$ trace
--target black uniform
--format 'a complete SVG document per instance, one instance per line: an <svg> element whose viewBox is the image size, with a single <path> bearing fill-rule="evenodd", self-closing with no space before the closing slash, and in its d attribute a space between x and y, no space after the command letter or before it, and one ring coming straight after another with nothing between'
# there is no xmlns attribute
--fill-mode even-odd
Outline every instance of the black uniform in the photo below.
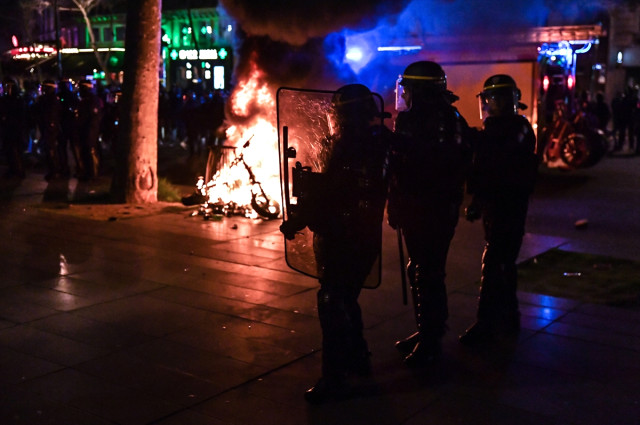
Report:
<svg viewBox="0 0 640 425"><path fill-rule="evenodd" d="M347 107L344 115L350 112L356 116L345 117L339 125L339 134L321 142L319 157L323 163L322 172L315 175L315 189L300 206L299 214L284 223L280 230L290 239L293 232L306 226L314 233L314 251L318 268L320 287L317 296L318 314L322 331L322 379L306 393L306 400L315 404L335 395L342 389L345 376L349 373L368 374L371 368L367 344L363 336L363 323L358 297L367 277L380 254L381 244L381 228L387 191L385 172L390 131L383 126L371 126L372 112L361 111L360 105L354 103ZM370 92L363 85L347 86L346 93L337 92L346 96L361 95L373 103Z"/></svg>
<svg viewBox="0 0 640 425"><path fill-rule="evenodd" d="M318 312L323 332L323 377L343 373L350 367L352 362L361 363L368 357L367 345L362 334L363 325L358 297L364 282L379 254L382 222L386 195L383 177L383 167L385 160L385 148L380 134L375 134L379 129L370 128L366 133L343 134L336 142L324 177L325 188L318 212L327 219L309 225L314 232L314 249L319 268L321 288L318 293Z"/></svg>
<svg viewBox="0 0 640 425"><path fill-rule="evenodd" d="M481 288L477 315L479 322L486 323L492 328L508 331L515 331L519 329L519 311L516 293L517 285L517 275L516 262L523 239L529 197L533 190L537 173L538 159L535 153L536 141L534 131L528 120L520 115L488 117L480 134L475 153L473 174L469 189L473 196L473 205L482 218L486 243L482 259Z"/></svg>
<svg viewBox="0 0 640 425"><path fill-rule="evenodd" d="M518 114L518 110L527 108L520 102L521 93L512 77L505 74L496 74L487 79L479 96L482 115L484 119L484 129L480 132L475 150L472 177L469 184L469 191L473 196L471 205L466 209L466 218L471 221L482 217L486 243L482 260L480 295L476 322L460 336L460 342L469 346L478 345L516 334L520 327L520 316L517 297L517 273L516 262L523 239L529 197L533 189L537 175L538 159L536 152L536 139L532 126L524 116Z"/></svg>
<svg viewBox="0 0 640 425"><path fill-rule="evenodd" d="M400 228L405 239L410 261L408 268L418 332L405 340L398 342L397 347L409 365L419 364L439 354L441 337L445 334L448 311L445 281L445 269L449 247L456 227L471 159L471 132L465 120L451 104L451 92L444 92L425 98L413 97L410 111L399 112L395 125L395 133L400 137L394 152L391 170L392 180L389 198L389 219L391 226Z"/></svg>

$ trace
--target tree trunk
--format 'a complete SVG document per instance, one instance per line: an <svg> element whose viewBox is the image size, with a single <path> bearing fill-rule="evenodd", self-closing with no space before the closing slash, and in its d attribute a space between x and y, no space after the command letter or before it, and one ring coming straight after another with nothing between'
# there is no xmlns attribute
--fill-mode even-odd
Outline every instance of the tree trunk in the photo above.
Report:
<svg viewBox="0 0 640 425"><path fill-rule="evenodd" d="M157 202L158 177L157 172L157 123L159 87L161 0L133 0L128 2L125 45L123 94L121 120L122 126L120 132L121 147L115 151L116 165L112 182L111 192L114 202L135 204Z"/></svg>

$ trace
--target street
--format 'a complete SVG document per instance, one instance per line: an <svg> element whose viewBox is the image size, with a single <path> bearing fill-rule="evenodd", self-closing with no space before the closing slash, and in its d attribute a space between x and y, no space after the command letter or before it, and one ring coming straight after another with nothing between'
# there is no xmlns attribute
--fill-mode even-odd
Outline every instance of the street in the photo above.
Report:
<svg viewBox="0 0 640 425"><path fill-rule="evenodd" d="M317 281L291 271L284 262L279 220L265 221L235 217L207 221L179 204L147 206L63 203L45 201L49 186L41 173L31 172L18 185L4 186L0 204L0 389L0 420L1 424L130 425L284 425L318 425L517 424L591 425L636 423L640 413L639 383L640 319L638 312L529 293L519 293L523 329L514 345L477 351L464 349L456 338L474 319L483 240L480 224L460 221L452 244L447 271L450 316L444 342L444 360L435 369L413 370L404 366L393 342L415 330L412 308L402 304L397 247L394 232L385 225L382 286L375 290L365 290L361 296L366 336L373 355L373 377L355 383L359 397L318 407L305 404L302 394L320 374L320 333L316 309ZM521 260L557 247L638 259L637 222L639 158L606 158L594 168L570 173L543 171L531 208ZM576 230L574 222L586 217L588 227ZM79 190L73 178L67 190Z"/></svg>

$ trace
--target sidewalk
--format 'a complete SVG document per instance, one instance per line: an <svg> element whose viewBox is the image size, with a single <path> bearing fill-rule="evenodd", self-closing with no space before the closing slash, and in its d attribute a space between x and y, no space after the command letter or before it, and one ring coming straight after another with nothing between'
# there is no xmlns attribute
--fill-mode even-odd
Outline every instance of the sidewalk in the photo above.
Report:
<svg viewBox="0 0 640 425"><path fill-rule="evenodd" d="M309 407L301 394L317 379L320 368L320 331L315 309L316 281L291 271L285 264L279 222L229 218L207 222L179 204L150 207L112 206L108 214L86 214L97 205L65 207L63 203L43 203L48 187L40 175L31 175L11 192L5 187L0 203L0 262L3 272L0 281L0 424L106 425L111 424L212 425L461 424L640 425L640 313L534 294L520 293L524 329L515 345L475 351L462 348L456 338L474 319L482 242L481 226L461 221L452 246L448 268L450 327L444 341L444 359L438 368L412 371L404 366L392 343L414 329L411 307L402 305L395 239L391 229L385 228L383 283L378 290L365 290L361 298L367 337L373 356L374 376L356 383L362 396L347 401ZM557 246L572 247L570 238L527 234L521 254L523 260ZM73 179L68 190L77 190Z"/></svg>

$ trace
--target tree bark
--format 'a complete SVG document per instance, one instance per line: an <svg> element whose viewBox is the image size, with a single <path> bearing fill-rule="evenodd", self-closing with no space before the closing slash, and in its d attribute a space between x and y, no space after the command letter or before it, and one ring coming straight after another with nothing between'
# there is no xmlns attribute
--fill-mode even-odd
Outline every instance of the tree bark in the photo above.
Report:
<svg viewBox="0 0 640 425"><path fill-rule="evenodd" d="M161 0L130 0L128 4L125 45L123 90L120 138L122 142L120 149L116 149L116 164L111 189L112 198L116 202L134 204L157 202L158 177L157 172L157 121L159 90L159 75L161 20Z"/></svg>

